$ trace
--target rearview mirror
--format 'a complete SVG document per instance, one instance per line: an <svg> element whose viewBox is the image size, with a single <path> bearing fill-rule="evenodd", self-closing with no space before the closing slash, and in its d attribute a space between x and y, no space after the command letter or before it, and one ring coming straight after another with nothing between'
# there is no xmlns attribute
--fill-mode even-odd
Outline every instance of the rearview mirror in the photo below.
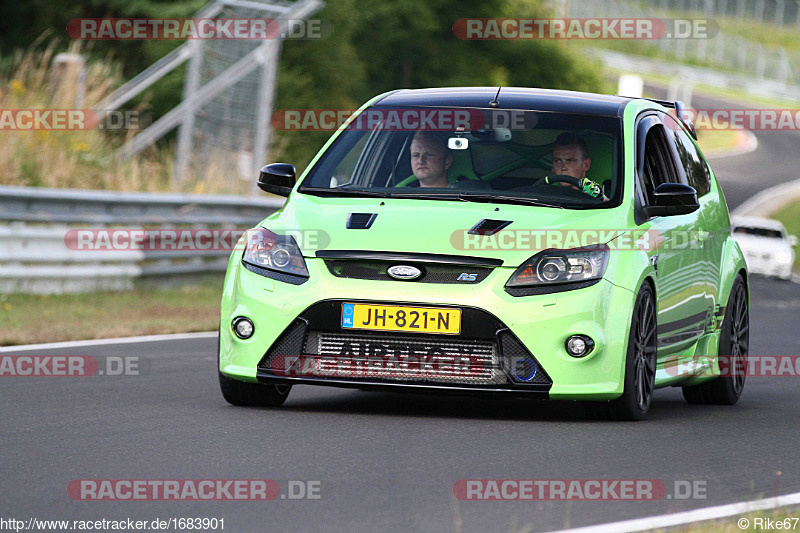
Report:
<svg viewBox="0 0 800 533"><path fill-rule="evenodd" d="M669 216L687 214L696 211L699 207L696 190L692 187L687 185L676 183L663 183L654 190L652 204L644 207L643 210L647 217L662 216Z"/></svg>
<svg viewBox="0 0 800 533"><path fill-rule="evenodd" d="M798 237L795 235L790 235L789 237L789 241L792 246L797 246L798 244Z"/></svg>
<svg viewBox="0 0 800 533"><path fill-rule="evenodd" d="M258 181L258 187L264 191L286 197L288 197L296 181L296 171L294 165L283 163L274 163L265 166L261 169Z"/></svg>

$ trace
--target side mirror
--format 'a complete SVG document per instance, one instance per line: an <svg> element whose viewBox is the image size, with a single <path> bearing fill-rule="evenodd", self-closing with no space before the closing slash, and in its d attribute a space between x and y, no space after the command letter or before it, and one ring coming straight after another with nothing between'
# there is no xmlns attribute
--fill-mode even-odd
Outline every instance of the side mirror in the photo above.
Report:
<svg viewBox="0 0 800 533"><path fill-rule="evenodd" d="M790 235L789 237L789 241L792 247L793 246L797 246L798 244L798 237L795 235Z"/></svg>
<svg viewBox="0 0 800 533"><path fill-rule="evenodd" d="M265 166L261 169L258 181L258 187L264 191L286 197L288 197L296 181L296 171L294 165L283 163L274 163Z"/></svg>
<svg viewBox="0 0 800 533"><path fill-rule="evenodd" d="M687 214L694 212L699 208L696 190L692 187L687 185L676 183L663 183L656 188L653 195L653 203L643 208L644 213L647 217L662 216L669 216Z"/></svg>

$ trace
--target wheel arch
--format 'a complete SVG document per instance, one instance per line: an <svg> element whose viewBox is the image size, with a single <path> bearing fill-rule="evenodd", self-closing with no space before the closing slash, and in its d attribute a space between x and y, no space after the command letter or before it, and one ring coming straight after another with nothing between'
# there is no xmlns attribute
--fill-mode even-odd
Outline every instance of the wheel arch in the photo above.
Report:
<svg viewBox="0 0 800 533"><path fill-rule="evenodd" d="M733 284L737 275L741 274L744 282L747 295L748 303L750 301L749 284L749 276L743 254L738 244L732 237L728 237L724 245L721 259L718 302L720 308L727 306Z"/></svg>

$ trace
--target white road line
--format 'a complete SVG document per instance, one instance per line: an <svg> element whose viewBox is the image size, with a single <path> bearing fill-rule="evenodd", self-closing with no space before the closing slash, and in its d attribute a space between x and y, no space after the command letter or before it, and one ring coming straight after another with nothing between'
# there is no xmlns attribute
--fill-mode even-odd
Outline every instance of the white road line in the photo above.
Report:
<svg viewBox="0 0 800 533"><path fill-rule="evenodd" d="M217 331L209 332L187 333L142 336L115 338L72 341L50 343L0 347L0 352L23 351L78 347L91 346L110 344L125 344L145 342L154 342L206 338L213 338L217 336Z"/></svg>
<svg viewBox="0 0 800 533"><path fill-rule="evenodd" d="M689 511L637 519L628 520L570 529L561 530L551 533L629 533L661 528L665 528L732 516L745 514L750 512L800 504L800 492L776 497L746 502L705 508Z"/></svg>

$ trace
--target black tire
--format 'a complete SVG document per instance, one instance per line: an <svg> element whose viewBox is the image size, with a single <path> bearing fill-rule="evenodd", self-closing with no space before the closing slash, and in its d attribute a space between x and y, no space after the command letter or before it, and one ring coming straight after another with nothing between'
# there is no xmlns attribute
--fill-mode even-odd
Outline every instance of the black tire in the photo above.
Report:
<svg viewBox="0 0 800 533"><path fill-rule="evenodd" d="M733 284L723 320L718 353L724 358L720 361L722 375L711 381L697 385L682 388L684 398L690 404L733 405L738 401L743 390L746 377L747 360L749 345L749 307L747 299L747 291L742 275L738 274Z"/></svg>
<svg viewBox="0 0 800 533"><path fill-rule="evenodd" d="M238 406L261 407L279 407L285 402L291 390L291 385L285 384L267 384L244 382L228 378L219 371L219 340L218 338L217 349L217 357L218 355L217 368L220 388L224 398L228 403Z"/></svg>
<svg viewBox="0 0 800 533"><path fill-rule="evenodd" d="M595 402L586 404L588 413L595 418L617 420L641 420L645 418L652 404L657 360L657 332L656 305L653 290L647 282L641 288L636 299L632 316L626 359L623 395L610 402Z"/></svg>

